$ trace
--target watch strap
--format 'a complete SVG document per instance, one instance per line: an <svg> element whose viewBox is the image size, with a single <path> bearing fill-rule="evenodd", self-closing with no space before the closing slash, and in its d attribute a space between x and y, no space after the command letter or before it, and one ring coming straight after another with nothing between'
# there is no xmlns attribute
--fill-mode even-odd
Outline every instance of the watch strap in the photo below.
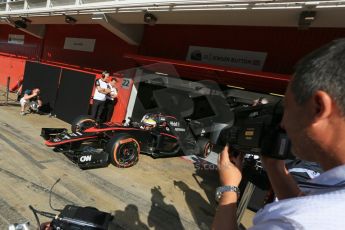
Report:
<svg viewBox="0 0 345 230"><path fill-rule="evenodd" d="M224 192L234 192L236 193L238 198L240 197L240 190L237 186L225 185L227 186L222 186L217 188L216 191L216 201L219 201L221 197Z"/></svg>

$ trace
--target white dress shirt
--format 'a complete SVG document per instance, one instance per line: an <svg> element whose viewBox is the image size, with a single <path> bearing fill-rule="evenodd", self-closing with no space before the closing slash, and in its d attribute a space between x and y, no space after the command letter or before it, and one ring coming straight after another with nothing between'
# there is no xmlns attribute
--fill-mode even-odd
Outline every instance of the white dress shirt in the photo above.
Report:
<svg viewBox="0 0 345 230"><path fill-rule="evenodd" d="M108 88L111 89L111 93L106 95L106 99L109 100L113 101L114 99L114 97L116 97L118 93L117 89L110 84L108 82Z"/></svg>
<svg viewBox="0 0 345 230"><path fill-rule="evenodd" d="M94 94L93 99L101 101L105 101L106 99L106 95L103 93L99 92L97 87L99 86L99 87L103 89L107 89L107 85L109 84L101 79L97 79L95 83L95 87L96 86Z"/></svg>
<svg viewBox="0 0 345 230"><path fill-rule="evenodd" d="M306 229L314 230L345 229L345 165L342 165L327 171L321 174L308 182L301 184L301 187L306 195L300 197L280 200L267 205L257 213L253 221L254 225L250 230L273 230Z"/></svg>

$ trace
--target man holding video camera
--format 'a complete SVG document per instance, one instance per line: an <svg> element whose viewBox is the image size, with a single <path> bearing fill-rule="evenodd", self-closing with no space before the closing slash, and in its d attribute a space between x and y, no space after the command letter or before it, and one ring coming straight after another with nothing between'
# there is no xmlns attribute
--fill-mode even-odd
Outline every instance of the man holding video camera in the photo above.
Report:
<svg viewBox="0 0 345 230"><path fill-rule="evenodd" d="M252 229L343 229L345 225L344 211L345 205L345 83L345 39L339 39L313 52L300 61L285 94L284 105L284 116L281 124L286 131L291 141L293 152L300 159L319 163L324 171L321 175L303 184L303 194L287 170L284 161L262 156L262 160L274 191L279 201L267 205L257 213L254 219ZM219 173L222 186L219 190L219 205L213 224L213 229L237 229L236 210L236 205L238 197L238 187L242 178L241 167L241 154L236 157L232 155L231 141L223 150L219 158Z"/></svg>

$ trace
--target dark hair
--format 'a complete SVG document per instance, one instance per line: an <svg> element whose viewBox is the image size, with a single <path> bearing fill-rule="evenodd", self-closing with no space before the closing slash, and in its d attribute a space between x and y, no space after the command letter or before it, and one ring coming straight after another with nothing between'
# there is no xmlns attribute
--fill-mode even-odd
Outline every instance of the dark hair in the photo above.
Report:
<svg viewBox="0 0 345 230"><path fill-rule="evenodd" d="M103 71L102 74L102 78L104 78L106 74L110 74L109 73L108 71Z"/></svg>
<svg viewBox="0 0 345 230"><path fill-rule="evenodd" d="M291 82L291 89L298 104L303 104L318 90L324 91L332 97L344 116L345 112L345 39L338 39L316 50L305 57L297 64L295 72Z"/></svg>

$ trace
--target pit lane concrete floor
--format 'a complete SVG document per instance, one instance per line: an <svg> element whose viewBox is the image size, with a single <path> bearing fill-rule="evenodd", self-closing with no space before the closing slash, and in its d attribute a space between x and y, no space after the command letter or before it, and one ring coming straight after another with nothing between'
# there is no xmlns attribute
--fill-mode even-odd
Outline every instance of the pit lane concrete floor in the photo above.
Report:
<svg viewBox="0 0 345 230"><path fill-rule="evenodd" d="M105 168L86 170L81 170L67 159L63 154L54 152L43 144L43 140L39 135L42 127L63 127L70 128L68 124L56 118L31 114L24 116L19 116L19 106L0 106L0 229L7 229L8 224L22 222L28 220L32 226L37 226L33 215L27 206L31 205L38 209L53 212L49 206L49 189L59 177L61 181L54 187L52 194L52 206L56 208L62 208L67 204L96 207L100 210L112 213L115 217L110 229L209 229L215 212L214 192L219 183L216 171L208 170L197 170L198 166L178 157L161 159L153 159L149 156L141 155L138 164L133 167L125 169L117 168L111 165ZM247 213L243 220L245 226L250 225L251 215ZM48 221L43 216L40 221Z"/></svg>

